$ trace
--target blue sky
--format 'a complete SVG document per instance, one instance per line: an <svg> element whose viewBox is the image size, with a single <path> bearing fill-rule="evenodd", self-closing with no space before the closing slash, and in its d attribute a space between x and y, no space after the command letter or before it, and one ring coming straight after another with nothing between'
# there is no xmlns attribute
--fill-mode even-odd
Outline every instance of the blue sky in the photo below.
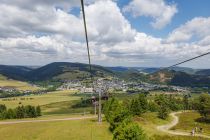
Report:
<svg viewBox="0 0 210 140"><path fill-rule="evenodd" d="M203 1L195 0L166 0L166 2L170 4L173 3L177 5L178 12L173 18L171 23L163 29L161 30L157 30L153 28L150 27L152 26L148 23L152 20L152 18L146 17L141 17L135 18L128 14L123 13L125 17L129 20L133 28L137 29L139 31L144 32L151 35L158 37L167 37L167 36L172 30L176 28L195 17L209 17L210 15L210 1L208 0L201 0ZM117 2L119 7L123 8L125 6L131 1L129 0L118 0Z"/></svg>
<svg viewBox="0 0 210 140"><path fill-rule="evenodd" d="M181 61L210 51L210 0L204 0L201 1L197 0L85 0L85 7L92 60L94 64L109 66L128 66L161 67L168 66ZM55 61L76 62L88 63L84 33L83 21L81 14L80 1L76 0L35 0L24 0L26 1L12 0L8 1L0 0L0 64L23 65L44 65ZM200 59L180 66L184 66L198 68L210 68L210 55Z"/></svg>

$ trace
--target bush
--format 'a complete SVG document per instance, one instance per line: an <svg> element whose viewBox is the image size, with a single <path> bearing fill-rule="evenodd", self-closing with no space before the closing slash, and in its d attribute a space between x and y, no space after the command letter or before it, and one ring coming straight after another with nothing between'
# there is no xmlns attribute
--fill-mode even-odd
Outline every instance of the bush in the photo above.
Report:
<svg viewBox="0 0 210 140"><path fill-rule="evenodd" d="M30 105L26 105L28 106L25 106L25 117L28 118L35 118L37 116L35 107Z"/></svg>
<svg viewBox="0 0 210 140"><path fill-rule="evenodd" d="M16 116L18 119L25 118L25 110L24 106L19 106L15 109L16 113Z"/></svg>
<svg viewBox="0 0 210 140"><path fill-rule="evenodd" d="M37 106L36 109L36 114L37 116L41 116L41 110L40 106Z"/></svg>
<svg viewBox="0 0 210 140"><path fill-rule="evenodd" d="M6 107L5 105L0 104L0 113L4 112L7 108Z"/></svg>
<svg viewBox="0 0 210 140"><path fill-rule="evenodd" d="M140 115L146 112L148 108L148 103L146 98L144 94L139 94L139 97L134 99L131 101L130 110L133 115Z"/></svg>
<svg viewBox="0 0 210 140"><path fill-rule="evenodd" d="M154 102L152 101L148 103L148 110L152 112L154 112L158 111L158 105Z"/></svg>
<svg viewBox="0 0 210 140"><path fill-rule="evenodd" d="M132 121L128 105L127 103L126 105L121 103L117 100L113 98L111 99L109 99L105 104L104 109L104 113L107 120L110 124L110 129L113 133L114 137L112 138L115 140L144 140L146 137L142 130L138 125ZM139 105L140 103L139 98L138 101Z"/></svg>
<svg viewBox="0 0 210 140"><path fill-rule="evenodd" d="M126 123L122 123L119 127L118 126L114 132L113 140L144 140L146 139L146 135L144 134L142 129L141 129L137 123L132 122L127 124Z"/></svg>
<svg viewBox="0 0 210 140"><path fill-rule="evenodd" d="M163 104L163 105L160 106L158 113L158 117L162 119L166 119L167 118L169 114L169 110L167 106Z"/></svg>

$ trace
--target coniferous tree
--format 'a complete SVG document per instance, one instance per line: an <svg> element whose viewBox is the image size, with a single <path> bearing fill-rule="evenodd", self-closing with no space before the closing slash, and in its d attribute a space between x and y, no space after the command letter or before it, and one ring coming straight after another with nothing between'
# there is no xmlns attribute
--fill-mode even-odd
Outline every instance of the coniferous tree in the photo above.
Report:
<svg viewBox="0 0 210 140"><path fill-rule="evenodd" d="M36 114L37 116L41 116L41 110L40 106L37 106L36 109Z"/></svg>

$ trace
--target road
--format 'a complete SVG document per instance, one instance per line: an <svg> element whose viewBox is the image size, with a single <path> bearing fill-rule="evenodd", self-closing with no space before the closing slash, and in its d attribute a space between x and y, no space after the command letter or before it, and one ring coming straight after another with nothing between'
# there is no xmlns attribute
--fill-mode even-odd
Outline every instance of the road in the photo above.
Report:
<svg viewBox="0 0 210 140"><path fill-rule="evenodd" d="M25 123L29 123L44 122L49 122L62 121L77 120L89 119L96 118L96 116L90 116L86 117L77 117L67 118L57 119L53 119L39 120L24 120L10 121L4 121L0 122L0 125L9 124L14 124Z"/></svg>
<svg viewBox="0 0 210 140"><path fill-rule="evenodd" d="M179 117L175 115L182 113L183 112L174 112L169 115L172 116L173 119L172 122L169 123L169 124L158 126L157 127L158 130L169 134L176 135L187 136L191 136L191 133L180 131L176 131L170 130L171 128L177 125L179 121ZM195 134L195 136L199 137L208 138L210 139L210 136L199 134Z"/></svg>

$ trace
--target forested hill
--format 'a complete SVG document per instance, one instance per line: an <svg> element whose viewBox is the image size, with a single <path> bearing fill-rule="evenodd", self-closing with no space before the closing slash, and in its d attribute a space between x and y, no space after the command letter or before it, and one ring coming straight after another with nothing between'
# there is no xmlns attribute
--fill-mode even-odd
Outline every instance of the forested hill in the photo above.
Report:
<svg viewBox="0 0 210 140"><path fill-rule="evenodd" d="M125 67L105 67L97 65L92 65L92 75L95 77L100 77L115 76L121 79L129 81L142 82L140 81L162 84L166 84L182 86L203 86L210 87L210 70L196 70L188 68L173 68L173 70L169 70L159 71L160 68L145 68L137 67L133 68ZM0 74L1 74L11 79L26 81L35 81L58 80L82 80L90 77L89 65L87 64L78 63L58 62L53 63L49 64L42 67L34 68L23 66L14 66L0 65Z"/></svg>
<svg viewBox="0 0 210 140"><path fill-rule="evenodd" d="M59 62L56 62L52 63L36 69L32 69L27 67L19 66L14 66L0 65L0 74L1 74L9 78L18 80L37 81L49 80L54 79L63 80L74 79L78 79L82 78L89 77L90 73L88 64L77 63ZM101 66L95 65L93 65L92 68L92 72L93 76L98 76L113 75L114 73L112 71Z"/></svg>
<svg viewBox="0 0 210 140"><path fill-rule="evenodd" d="M180 86L197 87L210 87L210 76L204 75L193 74L189 74L184 72L171 71L165 70L166 71L161 71L151 74L149 78L150 78L150 80L157 83L161 83L166 84Z"/></svg>

